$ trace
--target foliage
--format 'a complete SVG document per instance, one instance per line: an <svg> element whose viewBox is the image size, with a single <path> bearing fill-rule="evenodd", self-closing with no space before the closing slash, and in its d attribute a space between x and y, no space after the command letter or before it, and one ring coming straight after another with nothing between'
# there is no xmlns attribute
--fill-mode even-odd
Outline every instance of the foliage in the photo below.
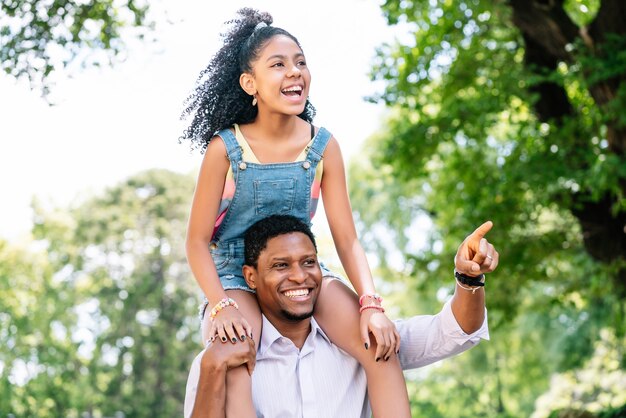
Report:
<svg viewBox="0 0 626 418"><path fill-rule="evenodd" d="M619 339L625 335L624 299L626 286L624 238L626 163L620 144L626 143L623 128L626 63L624 33L602 33L607 7L620 8L622 3L611 1L542 2L442 1L386 1L381 8L391 24L400 23L409 29L407 35L380 47L371 72L374 79L383 81L385 90L369 99L383 102L390 108L380 132L368 140L369 161L361 158L350 167L351 196L365 243L380 256L380 277L395 279L403 293L398 299L404 313L429 312L442 302L432 296L450 294L452 259L461 240L487 218L496 225L487 237L500 251L501 263L487 283L491 341L454 360L455 370L444 365L415 386L416 415L424 407L424 416L529 416L539 395L549 390L550 375L580 368L594 352L594 344L603 329L611 329ZM543 44L533 37L547 14L552 25L562 30L562 45L546 31ZM590 39L579 39L577 25L589 25ZM599 85L614 98L607 100L597 92ZM537 17L526 21L519 16Z"/></svg>
<svg viewBox="0 0 626 418"><path fill-rule="evenodd" d="M33 88L41 89L45 96L49 91L49 80L52 74L73 64L84 67L97 66L112 62L124 49L124 33L132 32L142 39L154 24L148 17L148 2L129 0L119 1L107 0L70 1L64 0L45 1L41 0L8 0L2 2L0 10L0 59L2 71L17 79L26 78Z"/></svg>
<svg viewBox="0 0 626 418"><path fill-rule="evenodd" d="M15 269L0 274L3 286L0 305L10 305L0 318L3 322L0 344L10 349L0 357L2 369L0 410L19 416L55 417L104 416L146 417L181 415L187 369L199 347L199 322L196 318L198 295L197 287L188 270L184 253L185 223L194 183L191 177L158 170L141 173L69 210L45 211L36 206L35 245L44 250L37 259L25 252L20 260L12 252L0 251L3 269ZM25 364L32 372L16 384L15 376ZM18 259L15 263L6 263L10 258Z"/></svg>
<svg viewBox="0 0 626 418"><path fill-rule="evenodd" d="M71 308L75 295L75 289L66 286L55 279L52 265L47 260L44 253L35 249L13 248L3 241L0 245L0 348L0 410L3 414L11 412L20 417L37 416L62 416L57 406L80 396L80 386L68 386L65 382L80 381L80 371L84 364L76 354L78 344L72 340L71 328L77 319Z"/></svg>
<svg viewBox="0 0 626 418"><path fill-rule="evenodd" d="M540 397L537 401L537 407L531 418L544 418L555 415L549 411L584 411L602 416L609 415L610 409L626 404L626 372L620 368L620 358L623 354L624 339L619 340L608 330L602 330L599 340L594 343L595 348L593 357L580 369L563 373L553 377L549 391Z"/></svg>

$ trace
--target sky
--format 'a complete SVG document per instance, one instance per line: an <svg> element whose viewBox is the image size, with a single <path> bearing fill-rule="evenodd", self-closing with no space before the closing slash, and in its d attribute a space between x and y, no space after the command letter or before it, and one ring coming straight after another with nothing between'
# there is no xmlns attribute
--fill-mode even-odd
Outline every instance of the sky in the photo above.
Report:
<svg viewBox="0 0 626 418"><path fill-rule="evenodd" d="M91 69L58 78L53 88L54 106L50 106L24 82L17 81L4 74L0 75L0 190L3 196L0 208L0 238L16 241L27 238L32 216L30 204L34 196L49 206L65 207L85 196L97 193L145 169L164 168L183 173L194 172L203 157L196 151L192 153L188 145L177 143L185 123L179 119L184 100L193 87L197 76L220 46L219 34L224 29L223 22L235 16L236 9L249 6L272 13L274 24L296 35L303 47L312 76L310 97L318 112L314 123L329 129L340 142L346 162L359 156L359 149L365 139L377 130L384 110L382 106L365 102L364 97L381 90L381 86L371 82L368 75L376 47L385 41L391 41L398 29L387 27L377 0L322 0L306 3L277 0L246 2L234 0L216 2L203 0L161 0L153 2L158 23L154 43L129 42L128 59L111 68ZM164 15L169 23L160 22Z"/></svg>

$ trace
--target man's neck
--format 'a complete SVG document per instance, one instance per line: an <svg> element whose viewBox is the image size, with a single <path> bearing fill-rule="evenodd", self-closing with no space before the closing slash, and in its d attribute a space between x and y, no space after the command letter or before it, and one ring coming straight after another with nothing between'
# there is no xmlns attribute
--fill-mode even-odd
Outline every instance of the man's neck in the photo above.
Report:
<svg viewBox="0 0 626 418"><path fill-rule="evenodd" d="M311 331L311 319L309 318L297 321L288 320L283 318L278 319L278 318L267 317L267 318L281 335L291 340L298 349L301 349Z"/></svg>

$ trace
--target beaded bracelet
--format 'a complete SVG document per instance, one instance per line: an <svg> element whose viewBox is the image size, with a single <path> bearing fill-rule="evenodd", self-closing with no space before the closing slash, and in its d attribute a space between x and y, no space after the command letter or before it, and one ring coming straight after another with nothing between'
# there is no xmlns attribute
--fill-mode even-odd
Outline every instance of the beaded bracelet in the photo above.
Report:
<svg viewBox="0 0 626 418"><path fill-rule="evenodd" d="M231 298L225 298L221 300L211 309L209 316L211 320L215 318L215 317L221 310L225 308L225 307L232 306L236 309L238 309L238 304Z"/></svg>
<svg viewBox="0 0 626 418"><path fill-rule="evenodd" d="M378 305L370 304L371 305L366 305L361 307L359 310L360 313L367 309L374 309L384 313L385 311L383 307Z"/></svg>
<svg viewBox="0 0 626 418"><path fill-rule="evenodd" d="M383 299L379 294L375 293L376 294L363 294L359 299L359 305L362 306L363 306L363 302L365 298L370 298L379 303L380 304L382 303Z"/></svg>

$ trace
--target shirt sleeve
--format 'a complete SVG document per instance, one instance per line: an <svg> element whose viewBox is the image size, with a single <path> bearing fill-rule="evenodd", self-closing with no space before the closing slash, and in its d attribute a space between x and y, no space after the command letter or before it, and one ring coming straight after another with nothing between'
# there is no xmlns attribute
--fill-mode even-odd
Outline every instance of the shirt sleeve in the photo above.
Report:
<svg viewBox="0 0 626 418"><path fill-rule="evenodd" d="M196 395L200 372L200 363L202 355L205 351L203 350L195 357L192 363L188 377L186 388L184 404L184 418L188 418L191 416L193 409Z"/></svg>
<svg viewBox="0 0 626 418"><path fill-rule="evenodd" d="M451 303L449 300L437 315L420 315L404 320L395 321L401 340L399 359L404 370L418 368L461 353L478 344L481 339L489 340L486 308L484 322L478 330L471 334L464 333L455 318L451 308Z"/></svg>

